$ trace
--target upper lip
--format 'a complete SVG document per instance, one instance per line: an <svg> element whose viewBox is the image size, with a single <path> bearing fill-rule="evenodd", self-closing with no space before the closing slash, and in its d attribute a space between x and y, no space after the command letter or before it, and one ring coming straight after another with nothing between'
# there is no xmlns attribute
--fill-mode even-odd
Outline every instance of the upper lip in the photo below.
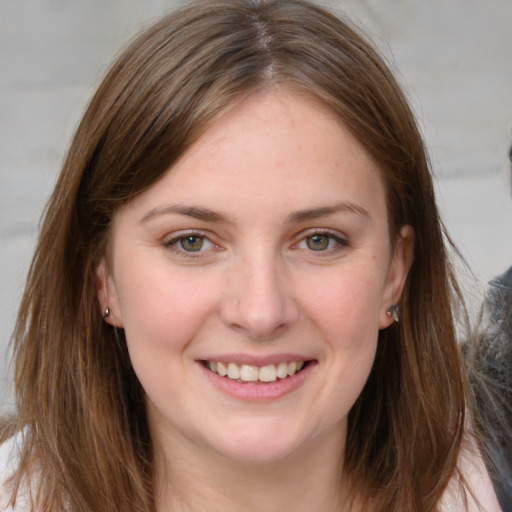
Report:
<svg viewBox="0 0 512 512"><path fill-rule="evenodd" d="M199 361L222 362L234 363L240 365L246 365L262 367L267 365L276 364L283 362L304 362L313 360L313 358L302 355L294 354L290 353L286 354L278 354L261 356L236 353L234 354L220 354L208 356L197 359Z"/></svg>

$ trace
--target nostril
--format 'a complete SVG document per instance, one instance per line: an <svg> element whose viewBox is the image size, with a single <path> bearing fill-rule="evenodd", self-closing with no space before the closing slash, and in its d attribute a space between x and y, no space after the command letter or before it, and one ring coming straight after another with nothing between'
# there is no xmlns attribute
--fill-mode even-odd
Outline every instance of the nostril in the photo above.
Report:
<svg viewBox="0 0 512 512"><path fill-rule="evenodd" d="M263 262L259 257L260 264L251 263L246 265L241 272L235 272L230 288L226 290L219 309L222 321L232 329L242 332L247 336L256 341L264 341L273 340L280 335L293 323L299 318L298 309L288 283L283 281L280 274L274 267L276 263L274 259Z"/></svg>

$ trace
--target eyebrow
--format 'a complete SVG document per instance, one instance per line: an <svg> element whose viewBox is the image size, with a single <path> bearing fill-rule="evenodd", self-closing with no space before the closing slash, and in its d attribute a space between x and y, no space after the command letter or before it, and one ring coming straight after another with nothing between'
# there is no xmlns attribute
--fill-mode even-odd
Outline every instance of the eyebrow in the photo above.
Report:
<svg viewBox="0 0 512 512"><path fill-rule="evenodd" d="M175 214L187 216L204 221L218 223L230 223L228 219L224 214L202 207L175 205L166 205L153 208L140 219L142 224L156 217L171 214ZM364 217L369 218L370 216L366 209L354 203L344 201L335 204L296 211L291 213L286 220L291 223L298 223L310 220L326 217L344 212L351 213Z"/></svg>
<svg viewBox="0 0 512 512"><path fill-rule="evenodd" d="M326 217L340 213L346 212L355 214L363 217L370 218L368 211L359 205L345 201L344 201L331 205L297 211L288 216L288 221L292 223L297 223L320 218Z"/></svg>
<svg viewBox="0 0 512 512"><path fill-rule="evenodd" d="M154 208L147 213L141 220L141 224L161 215L174 214L188 216L199 220L217 223L222 223L220 222L228 223L227 217L221 213L205 208L200 207L176 205L167 205Z"/></svg>

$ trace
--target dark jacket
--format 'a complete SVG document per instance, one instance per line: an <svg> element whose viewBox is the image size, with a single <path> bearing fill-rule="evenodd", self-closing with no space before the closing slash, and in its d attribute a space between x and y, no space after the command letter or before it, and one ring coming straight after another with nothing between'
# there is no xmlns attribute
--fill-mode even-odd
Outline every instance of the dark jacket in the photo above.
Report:
<svg viewBox="0 0 512 512"><path fill-rule="evenodd" d="M512 267L502 275L492 280L484 302L481 334L476 337L470 350L469 365L469 378L475 426L477 430L482 451L500 506L504 512L512 512Z"/></svg>

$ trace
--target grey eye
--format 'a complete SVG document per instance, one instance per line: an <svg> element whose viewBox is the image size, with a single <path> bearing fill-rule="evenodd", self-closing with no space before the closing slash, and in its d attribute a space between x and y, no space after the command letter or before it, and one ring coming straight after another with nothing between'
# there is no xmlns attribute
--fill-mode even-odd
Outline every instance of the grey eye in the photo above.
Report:
<svg viewBox="0 0 512 512"><path fill-rule="evenodd" d="M306 244L308 248L314 251L322 251L328 248L332 239L328 235L316 234L306 238Z"/></svg>
<svg viewBox="0 0 512 512"><path fill-rule="evenodd" d="M179 243L181 247L184 251L191 252L196 252L200 251L203 247L204 243L204 237L195 235L191 235L186 237L180 238Z"/></svg>

